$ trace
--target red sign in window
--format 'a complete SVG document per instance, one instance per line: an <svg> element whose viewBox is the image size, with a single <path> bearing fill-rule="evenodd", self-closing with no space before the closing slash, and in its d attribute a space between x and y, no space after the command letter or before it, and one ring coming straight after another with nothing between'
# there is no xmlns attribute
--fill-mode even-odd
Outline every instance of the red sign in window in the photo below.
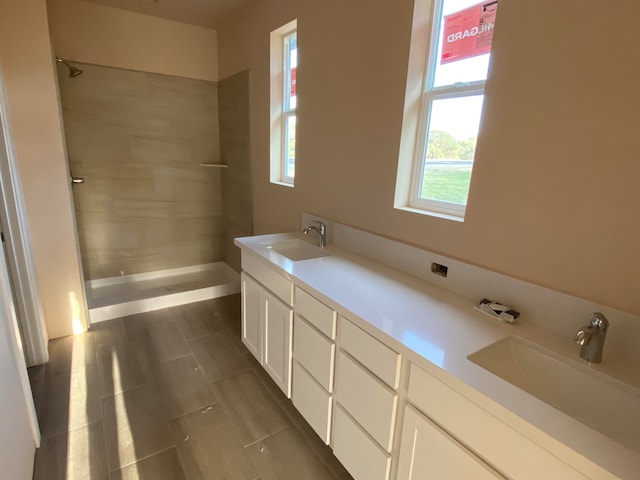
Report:
<svg viewBox="0 0 640 480"><path fill-rule="evenodd" d="M485 54L490 52L498 0L484 2L455 13L444 16L444 31L441 64L449 63Z"/></svg>
<svg viewBox="0 0 640 480"><path fill-rule="evenodd" d="M297 96L296 95L296 73L297 69L296 68L292 68L290 72L291 76L290 83L290 88L291 86L290 93L291 97Z"/></svg>

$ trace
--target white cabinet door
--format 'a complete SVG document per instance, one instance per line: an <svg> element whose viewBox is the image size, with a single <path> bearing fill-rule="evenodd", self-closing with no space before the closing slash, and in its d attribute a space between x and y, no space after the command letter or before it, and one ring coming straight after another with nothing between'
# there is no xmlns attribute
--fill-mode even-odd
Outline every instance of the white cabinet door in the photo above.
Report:
<svg viewBox="0 0 640 480"><path fill-rule="evenodd" d="M397 480L426 480L430 479L445 480L495 480L504 478L433 423L409 406L405 410L405 415L402 432Z"/></svg>
<svg viewBox="0 0 640 480"><path fill-rule="evenodd" d="M267 291L262 290L265 305L263 333L264 339L263 366L275 382L290 399L291 395L292 334L293 310Z"/></svg>
<svg viewBox="0 0 640 480"><path fill-rule="evenodd" d="M245 345L289 398L291 389L291 362L293 310L258 283L250 276L243 272L241 277L242 289L242 340Z"/></svg>
<svg viewBox="0 0 640 480"><path fill-rule="evenodd" d="M261 353L262 353L261 343L263 316L264 307L260 303L264 301L261 293L264 289L250 277L243 272L241 276L242 308L242 340L244 344L259 362L262 363Z"/></svg>

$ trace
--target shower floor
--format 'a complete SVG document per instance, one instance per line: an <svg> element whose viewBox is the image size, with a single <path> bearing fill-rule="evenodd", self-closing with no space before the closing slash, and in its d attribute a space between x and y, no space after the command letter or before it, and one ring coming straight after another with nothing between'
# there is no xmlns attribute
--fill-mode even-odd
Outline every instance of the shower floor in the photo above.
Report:
<svg viewBox="0 0 640 480"><path fill-rule="evenodd" d="M224 262L180 268L94 280L86 282L86 292L91 324L116 318L215 298L238 293L240 289L240 275Z"/></svg>

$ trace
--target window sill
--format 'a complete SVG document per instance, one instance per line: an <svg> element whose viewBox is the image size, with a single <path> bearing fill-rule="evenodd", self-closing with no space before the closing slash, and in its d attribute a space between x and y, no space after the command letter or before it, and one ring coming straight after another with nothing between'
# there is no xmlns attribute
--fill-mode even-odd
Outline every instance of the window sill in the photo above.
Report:
<svg viewBox="0 0 640 480"><path fill-rule="evenodd" d="M278 181L271 180L270 183L281 186L292 188L294 188L294 183L293 183Z"/></svg>
<svg viewBox="0 0 640 480"><path fill-rule="evenodd" d="M432 216L438 218L459 222L464 222L464 216L459 216L440 212L429 210L425 210L408 206L397 206L393 208L404 211L428 216Z"/></svg>

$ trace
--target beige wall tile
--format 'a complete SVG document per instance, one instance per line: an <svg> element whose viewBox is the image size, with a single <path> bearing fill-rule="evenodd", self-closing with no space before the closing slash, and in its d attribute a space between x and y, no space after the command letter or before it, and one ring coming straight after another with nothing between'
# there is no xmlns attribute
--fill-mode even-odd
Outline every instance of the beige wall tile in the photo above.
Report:
<svg viewBox="0 0 640 480"><path fill-rule="evenodd" d="M220 149L221 161L229 167L222 172L222 190L221 199L224 223L224 235L223 248L225 261L235 269L240 271L240 258L238 249L233 245L233 238L240 236L247 236L253 234L252 209L252 191L249 146L249 74L247 70L221 81L218 90L220 129Z"/></svg>
<svg viewBox="0 0 640 480"><path fill-rule="evenodd" d="M74 197L85 275L89 279L220 261L223 255L221 172L205 170L199 164L205 162L218 162L220 157L217 104L217 88L216 83L91 65L80 65L85 73L73 79L61 76L61 94L70 164L73 174L85 176L87 182L74 188Z"/></svg>
<svg viewBox="0 0 640 480"><path fill-rule="evenodd" d="M130 143L130 157L132 162L145 164L149 163L156 166L164 164L168 165L173 162L189 163L191 159L191 152L192 148L186 138L184 144L177 141L172 141L170 137L155 137L132 137L129 139Z"/></svg>

